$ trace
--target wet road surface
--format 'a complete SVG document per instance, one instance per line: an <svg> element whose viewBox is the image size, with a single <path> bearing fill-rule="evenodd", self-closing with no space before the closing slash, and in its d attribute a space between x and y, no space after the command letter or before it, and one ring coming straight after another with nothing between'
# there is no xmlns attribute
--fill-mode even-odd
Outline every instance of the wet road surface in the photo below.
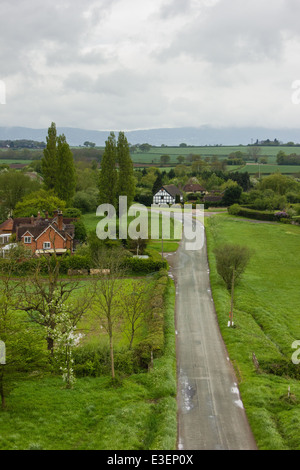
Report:
<svg viewBox="0 0 300 470"><path fill-rule="evenodd" d="M172 261L172 273L176 281L176 334L178 397L178 449L201 450L253 450L257 449L245 412L240 396L235 374L219 330L209 283L209 271L205 242L201 250L191 251L185 249L185 245L183 241Z"/></svg>

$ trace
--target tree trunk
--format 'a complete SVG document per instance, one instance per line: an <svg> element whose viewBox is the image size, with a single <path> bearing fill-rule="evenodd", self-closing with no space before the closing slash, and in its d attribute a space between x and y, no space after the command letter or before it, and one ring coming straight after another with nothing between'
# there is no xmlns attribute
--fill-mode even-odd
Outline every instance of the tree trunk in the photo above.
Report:
<svg viewBox="0 0 300 470"><path fill-rule="evenodd" d="M234 295L234 290L235 274L235 270L233 269L232 279L231 290L231 304L230 321L230 327L234 326L233 325L233 313Z"/></svg>
<svg viewBox="0 0 300 470"><path fill-rule="evenodd" d="M53 338L49 337L47 337L47 348L51 355L52 358L54 354L54 342Z"/></svg>
<svg viewBox="0 0 300 470"><path fill-rule="evenodd" d="M6 404L5 403L4 383L4 371L3 366L0 366L0 388L1 404L1 408L4 409L5 409Z"/></svg>
<svg viewBox="0 0 300 470"><path fill-rule="evenodd" d="M110 353L111 363L111 367L112 379L116 378L115 377L114 362L113 342L113 339L111 334L110 337Z"/></svg>

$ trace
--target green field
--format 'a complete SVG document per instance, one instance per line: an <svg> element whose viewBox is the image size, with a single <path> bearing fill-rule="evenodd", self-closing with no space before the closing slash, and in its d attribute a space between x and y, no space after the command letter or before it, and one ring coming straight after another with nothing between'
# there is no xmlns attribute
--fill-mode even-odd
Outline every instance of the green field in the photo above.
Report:
<svg viewBox="0 0 300 470"><path fill-rule="evenodd" d="M246 165L238 171L243 172L247 172L250 174L256 174L267 175L278 172L284 174L289 174L294 175L292 174L300 173L300 166L296 165L292 165L260 164L262 165L248 164L250 165ZM230 168L229 166L228 169Z"/></svg>
<svg viewBox="0 0 300 470"><path fill-rule="evenodd" d="M170 163L178 163L177 158L179 155L184 156L191 155L189 154L201 155L202 158L216 156L221 160L227 158L230 153L238 151L245 153L247 153L249 147L240 145L236 146L208 146L186 147L152 147L149 152L136 152L130 155L134 163L147 163L160 164L160 156L166 154L170 156ZM276 159L277 153L281 150L287 154L298 153L299 147L293 146L261 146L260 156L268 156L268 163L276 163Z"/></svg>
<svg viewBox="0 0 300 470"><path fill-rule="evenodd" d="M300 339L299 292L300 267L299 263L300 251L300 227L282 224L259 223L232 217L225 214L215 215L213 226L206 218L211 285L219 323L232 362L236 370L242 398L255 438L260 449L300 449L300 396L299 365L293 365L291 358L294 351L292 347L293 342ZM230 242L248 246L252 251L252 257L241 282L236 288L235 297L234 321L236 328L227 328L230 308L230 296L216 270L213 247L224 242ZM257 372L252 359L253 352L260 364ZM288 386L292 395L288 399Z"/></svg>
<svg viewBox="0 0 300 470"><path fill-rule="evenodd" d="M7 165L16 164L29 165L32 161L33 160L11 159L0 158L0 165L3 164L9 164Z"/></svg>

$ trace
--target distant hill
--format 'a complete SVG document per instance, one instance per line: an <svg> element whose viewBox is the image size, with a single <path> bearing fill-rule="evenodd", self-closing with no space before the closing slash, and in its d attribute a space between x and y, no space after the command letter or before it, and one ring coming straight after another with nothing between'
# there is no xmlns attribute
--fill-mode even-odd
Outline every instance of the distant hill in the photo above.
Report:
<svg viewBox="0 0 300 470"><path fill-rule="evenodd" d="M242 128L235 127L217 128L206 126L199 127L162 128L154 129L125 131L126 137L131 144L138 144L147 143L157 146L165 145L170 146L177 146L182 143L195 146L212 145L247 145L253 143L257 140L276 139L285 143L289 142L300 143L300 130L296 129L275 129L248 127ZM85 141L93 142L98 146L104 146L110 131L85 130L80 128L58 127L57 130L59 134L65 134L67 140L70 145L75 146L83 145ZM23 127L0 127L0 140L12 140L25 139L46 142L47 129L35 129ZM115 130L117 136L119 130Z"/></svg>

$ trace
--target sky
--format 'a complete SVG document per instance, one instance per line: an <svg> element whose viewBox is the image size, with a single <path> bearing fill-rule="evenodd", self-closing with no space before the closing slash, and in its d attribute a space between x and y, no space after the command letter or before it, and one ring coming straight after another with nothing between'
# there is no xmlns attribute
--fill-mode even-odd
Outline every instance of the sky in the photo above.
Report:
<svg viewBox="0 0 300 470"><path fill-rule="evenodd" d="M2 0L0 8L1 15L0 38L0 126L14 126L46 128L54 121L58 127L75 127L94 130L127 130L208 125L218 127L260 126L270 128L296 128L300 122L300 1L294 0L80 0Z"/></svg>

